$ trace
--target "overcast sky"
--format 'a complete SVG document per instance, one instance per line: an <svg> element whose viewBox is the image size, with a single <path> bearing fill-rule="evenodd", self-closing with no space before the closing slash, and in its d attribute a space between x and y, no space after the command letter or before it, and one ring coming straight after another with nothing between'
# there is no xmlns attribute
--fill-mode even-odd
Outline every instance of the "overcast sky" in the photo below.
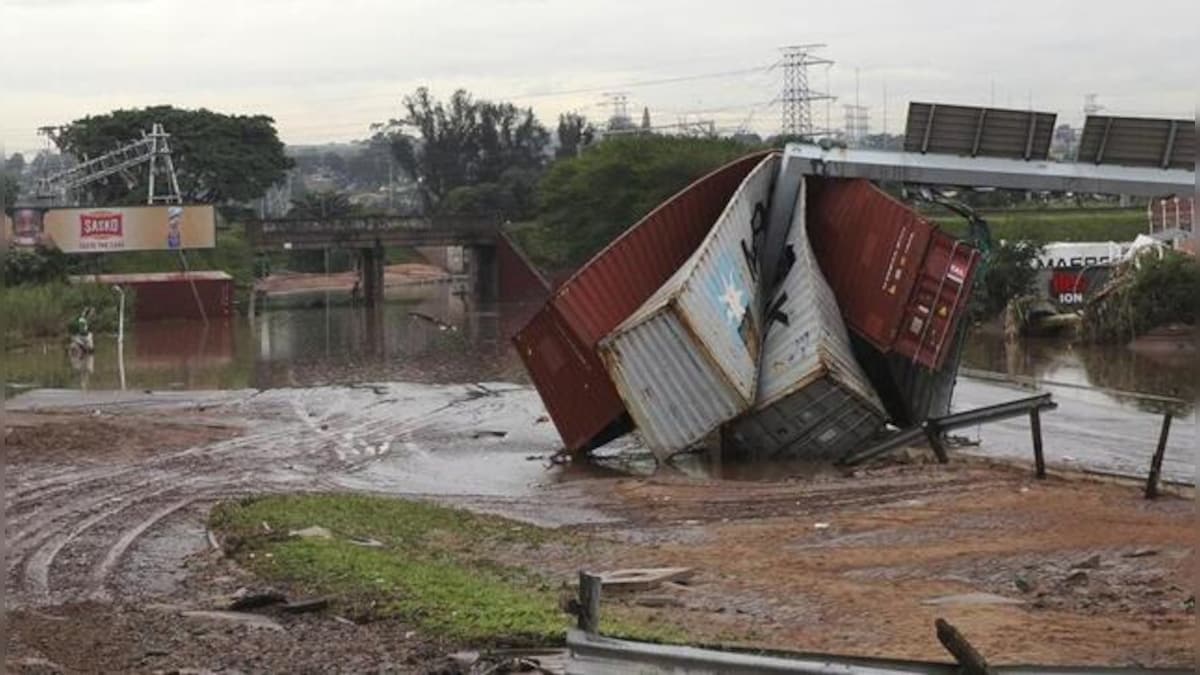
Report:
<svg viewBox="0 0 1200 675"><path fill-rule="evenodd" d="M602 93L624 90L635 119L647 105L655 125L710 118L727 130L745 126L764 134L778 131L780 70L771 68L784 44L826 43L820 53L837 63L811 69L812 86L832 90L833 124L842 125L842 103L869 105L871 131L882 129L886 87L887 131L900 131L907 102L914 99L1058 111L1061 121L1079 122L1084 94L1094 92L1109 110L1121 114L1193 117L1200 83L1195 44L1200 2L1164 0L1143 3L1088 1L837 0L741 0L736 2L613 0L0 0L0 143L9 153L39 148L36 128L114 109L161 104L273 115L285 143L311 143L362 138L371 123L397 115L400 96L423 84L442 96L461 86L479 96L532 106L550 127L559 113L573 109L598 120L609 115ZM708 75L676 83L646 85L646 81ZM826 104L815 104L817 124L824 124Z"/></svg>

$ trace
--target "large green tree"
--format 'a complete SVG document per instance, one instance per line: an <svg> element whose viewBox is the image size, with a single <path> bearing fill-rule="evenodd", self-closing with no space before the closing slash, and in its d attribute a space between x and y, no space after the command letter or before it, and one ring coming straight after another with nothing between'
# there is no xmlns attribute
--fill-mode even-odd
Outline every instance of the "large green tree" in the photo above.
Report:
<svg viewBox="0 0 1200 675"><path fill-rule="evenodd" d="M596 131L594 126L583 116L576 113L565 113L560 116L557 131L559 146L556 150L556 158L570 158L578 156L582 149L594 141Z"/></svg>
<svg viewBox="0 0 1200 675"><path fill-rule="evenodd" d="M537 239L548 244L544 252L534 251L540 262L555 268L568 268L577 265L653 208L692 181L724 163L752 151L747 146L729 139L708 139L646 135L613 137L585 149L579 157L556 161L547 172L538 186Z"/></svg>
<svg viewBox="0 0 1200 675"><path fill-rule="evenodd" d="M457 90L446 103L433 98L427 89L423 87L403 99L405 116L383 126L380 133L390 140L395 158L402 170L420 183L424 194L433 202L439 201L455 188L500 182L503 175L513 169L540 169L545 164L549 133L530 109L520 109L509 103L476 100L464 90Z"/></svg>
<svg viewBox="0 0 1200 675"><path fill-rule="evenodd" d="M163 105L139 109L117 110L103 115L89 116L68 124L54 139L60 150L80 158L95 157L139 138L156 123L161 123L169 134L173 159L184 201L222 204L251 200L262 196L271 185L279 181L293 164L276 132L273 119L264 115L228 115L204 109L189 110ZM147 171L132 171L132 186L121 176L113 176L92 185L90 195L94 203L107 204L132 203L145 200Z"/></svg>

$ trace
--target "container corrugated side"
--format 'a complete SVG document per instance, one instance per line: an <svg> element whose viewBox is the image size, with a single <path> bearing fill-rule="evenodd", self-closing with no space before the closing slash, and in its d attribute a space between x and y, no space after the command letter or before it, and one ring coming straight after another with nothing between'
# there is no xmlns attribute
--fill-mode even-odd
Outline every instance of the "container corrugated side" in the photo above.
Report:
<svg viewBox="0 0 1200 675"><path fill-rule="evenodd" d="M933 370L942 366L953 330L966 307L978 253L972 248L938 231L937 227L866 180L821 178L810 180L809 229L813 250L834 292L847 325L883 353L895 352Z"/></svg>
<svg viewBox="0 0 1200 675"><path fill-rule="evenodd" d="M973 285L974 275L980 256L977 250L965 243L939 230L934 230L931 235L929 245L904 314L902 327L892 348L897 354L908 357L918 364L934 370L942 367L956 327L967 310Z"/></svg>
<svg viewBox="0 0 1200 675"><path fill-rule="evenodd" d="M809 245L805 222L805 187L802 181L794 203L778 269L783 278L766 300L765 328L757 397L753 408L724 429L724 448L733 456L764 458L772 457L837 458L857 447L881 428L886 415L881 401L854 358L849 339L833 293L824 278Z"/></svg>
<svg viewBox="0 0 1200 675"><path fill-rule="evenodd" d="M812 248L833 291L848 326L882 351L890 351L899 330L905 308L924 256L933 227L913 212L863 179L809 179L808 225Z"/></svg>
<svg viewBox="0 0 1200 675"><path fill-rule="evenodd" d="M746 175L768 154L757 152L732 162L704 176L650 212L569 277L561 281L546 308L512 339L569 452L588 450L630 426L622 402L594 352L598 341L623 321L662 285L694 251L705 237ZM567 355L568 368L558 363L557 354Z"/></svg>
<svg viewBox="0 0 1200 675"><path fill-rule="evenodd" d="M551 301L567 322L584 342L594 345L636 310L696 251L745 177L758 165L767 153L753 153L727 164L699 179L653 210L598 253L557 289Z"/></svg>
<svg viewBox="0 0 1200 675"><path fill-rule="evenodd" d="M760 162L744 181L696 253L634 314L600 342L599 352L616 387L648 448L663 459L700 441L719 426L751 405L756 394L760 331L757 267L754 251L756 229L765 220L779 155L771 155Z"/></svg>

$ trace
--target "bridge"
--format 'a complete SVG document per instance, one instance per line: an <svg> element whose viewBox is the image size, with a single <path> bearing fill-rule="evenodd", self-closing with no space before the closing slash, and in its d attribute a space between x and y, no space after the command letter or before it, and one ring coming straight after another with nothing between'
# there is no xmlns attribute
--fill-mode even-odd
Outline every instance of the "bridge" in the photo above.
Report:
<svg viewBox="0 0 1200 675"><path fill-rule="evenodd" d="M371 216L321 219L295 218L255 220L246 223L247 240L255 251L314 250L337 248L359 250L360 259L359 272L364 298L368 306L378 306L383 296L384 248L390 246L430 247L462 246L473 293L481 299L511 299L514 294L522 295L529 284L527 280L538 276L503 233L499 217L444 217Z"/></svg>

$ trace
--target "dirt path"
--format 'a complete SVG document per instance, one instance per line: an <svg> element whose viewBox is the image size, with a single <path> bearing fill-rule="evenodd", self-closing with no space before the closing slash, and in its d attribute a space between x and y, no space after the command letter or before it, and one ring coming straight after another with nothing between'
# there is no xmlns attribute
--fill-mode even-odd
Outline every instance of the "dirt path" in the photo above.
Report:
<svg viewBox="0 0 1200 675"><path fill-rule="evenodd" d="M184 617L183 609L213 609L213 596L255 584L208 549L204 518L216 500L254 493L305 490L358 491L433 498L548 525L568 525L589 544L522 562L569 579L576 570L666 564L695 566L700 574L664 611L707 636L750 635L761 646L921 658L944 658L930 628L936 615L955 621L996 662L1177 665L1188 659L1196 616L1187 609L1194 503L1176 497L1145 503L1131 486L1064 480L1032 481L1027 471L969 463L891 467L847 478L832 473L762 482L597 477L593 472L547 470L545 460L559 445L536 394L521 385L380 385L262 391L152 393L36 391L9 401L8 436L20 442L5 477L8 502L8 596L13 628L10 664L29 672L47 672L46 661L73 672L144 671L194 667L267 671L342 668L404 672L429 655L433 645L399 625L348 626L329 616L281 617L281 631ZM985 591L1020 603L954 599L945 597Z"/></svg>

